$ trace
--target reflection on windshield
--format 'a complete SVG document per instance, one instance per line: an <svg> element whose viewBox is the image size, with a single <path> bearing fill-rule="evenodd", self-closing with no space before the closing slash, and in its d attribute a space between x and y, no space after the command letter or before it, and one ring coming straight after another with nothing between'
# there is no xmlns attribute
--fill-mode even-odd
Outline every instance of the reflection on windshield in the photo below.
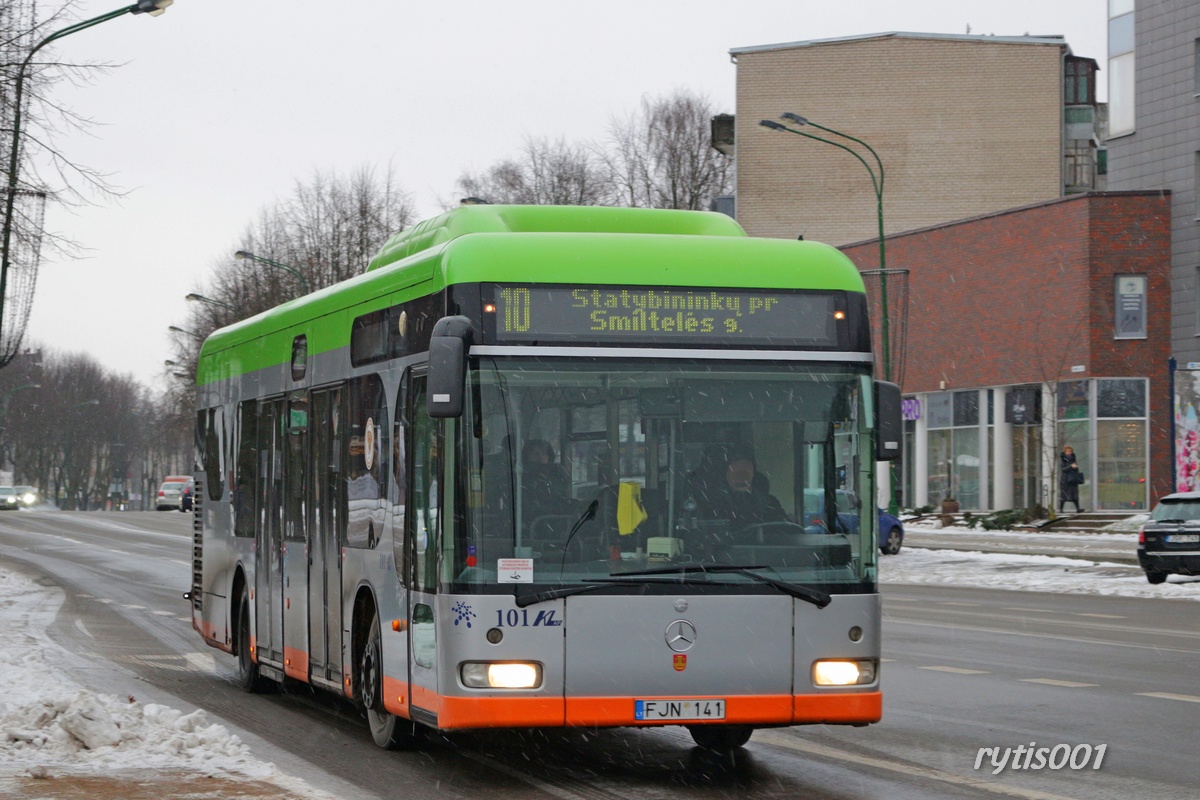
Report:
<svg viewBox="0 0 1200 800"><path fill-rule="evenodd" d="M858 497L871 496L871 459L861 398L869 380L864 366L694 361L523 359L482 358L471 372L468 408L457 434L464 484L452 537L453 574L464 588L516 583L560 586L650 568L692 564L755 566L786 580L812 584L855 584L874 578L874 514L860 514ZM730 570L719 579L747 584L752 579Z"/></svg>

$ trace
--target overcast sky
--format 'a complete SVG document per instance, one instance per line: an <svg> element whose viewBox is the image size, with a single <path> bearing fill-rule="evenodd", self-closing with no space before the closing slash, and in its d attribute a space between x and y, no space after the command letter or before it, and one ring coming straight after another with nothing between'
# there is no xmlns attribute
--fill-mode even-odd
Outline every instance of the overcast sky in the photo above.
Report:
<svg viewBox="0 0 1200 800"><path fill-rule="evenodd" d="M186 322L186 293L203 290L215 263L240 246L238 238L258 212L319 169L344 175L362 166L391 167L425 218L457 199L453 184L464 170L478 171L517 153L526 136L602 140L612 117L635 111L641 99L685 88L708 95L719 111L734 112L735 69L727 51L736 47L893 31L1010 35L1064 35L1074 54L1105 61L1106 0L609 0L599 3L530 0L437 2L433 0L178 0L162 17L124 16L52 44L59 61L116 61L122 66L82 87L62 86L55 98L100 124L87 135L63 138L59 146L75 161L105 172L128 196L76 210L49 209L47 227L90 248L83 258L69 261L50 254L43 260L26 340L56 351L87 351L111 369L153 384L164 380L163 360L171 356L168 326ZM78 9L84 19L121 7L123 0L82 0Z"/></svg>

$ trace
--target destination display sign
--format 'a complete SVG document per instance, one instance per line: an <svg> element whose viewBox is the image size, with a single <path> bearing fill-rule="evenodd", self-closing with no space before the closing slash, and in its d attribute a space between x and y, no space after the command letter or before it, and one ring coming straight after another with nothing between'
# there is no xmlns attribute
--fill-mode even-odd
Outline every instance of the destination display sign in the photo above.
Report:
<svg viewBox="0 0 1200 800"><path fill-rule="evenodd" d="M495 284L484 297L485 329L499 343L621 342L625 344L711 346L829 347L838 344L838 324L845 316L841 292L822 291L715 289L635 286L563 286Z"/></svg>

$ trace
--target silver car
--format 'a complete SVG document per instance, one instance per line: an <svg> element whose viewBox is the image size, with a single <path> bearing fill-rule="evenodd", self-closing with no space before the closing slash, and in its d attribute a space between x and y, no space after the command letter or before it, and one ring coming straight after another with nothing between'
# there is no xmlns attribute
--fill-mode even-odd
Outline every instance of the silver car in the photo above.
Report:
<svg viewBox="0 0 1200 800"><path fill-rule="evenodd" d="M160 486L155 499L155 510L181 510L185 489L191 491L195 480L190 476L168 476Z"/></svg>

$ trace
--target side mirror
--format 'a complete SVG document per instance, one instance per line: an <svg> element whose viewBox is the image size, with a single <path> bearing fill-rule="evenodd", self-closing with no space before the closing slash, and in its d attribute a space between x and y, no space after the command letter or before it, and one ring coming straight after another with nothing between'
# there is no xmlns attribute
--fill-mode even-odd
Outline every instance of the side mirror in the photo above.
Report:
<svg viewBox="0 0 1200 800"><path fill-rule="evenodd" d="M469 319L463 316L453 316L440 319L433 327L429 348L427 411L432 418L449 418L462 416L464 406L466 359L473 332Z"/></svg>
<svg viewBox="0 0 1200 800"><path fill-rule="evenodd" d="M877 461L893 461L902 457L903 426L901 408L901 393L898 384L882 381L875 381L874 386L875 416L875 457Z"/></svg>

